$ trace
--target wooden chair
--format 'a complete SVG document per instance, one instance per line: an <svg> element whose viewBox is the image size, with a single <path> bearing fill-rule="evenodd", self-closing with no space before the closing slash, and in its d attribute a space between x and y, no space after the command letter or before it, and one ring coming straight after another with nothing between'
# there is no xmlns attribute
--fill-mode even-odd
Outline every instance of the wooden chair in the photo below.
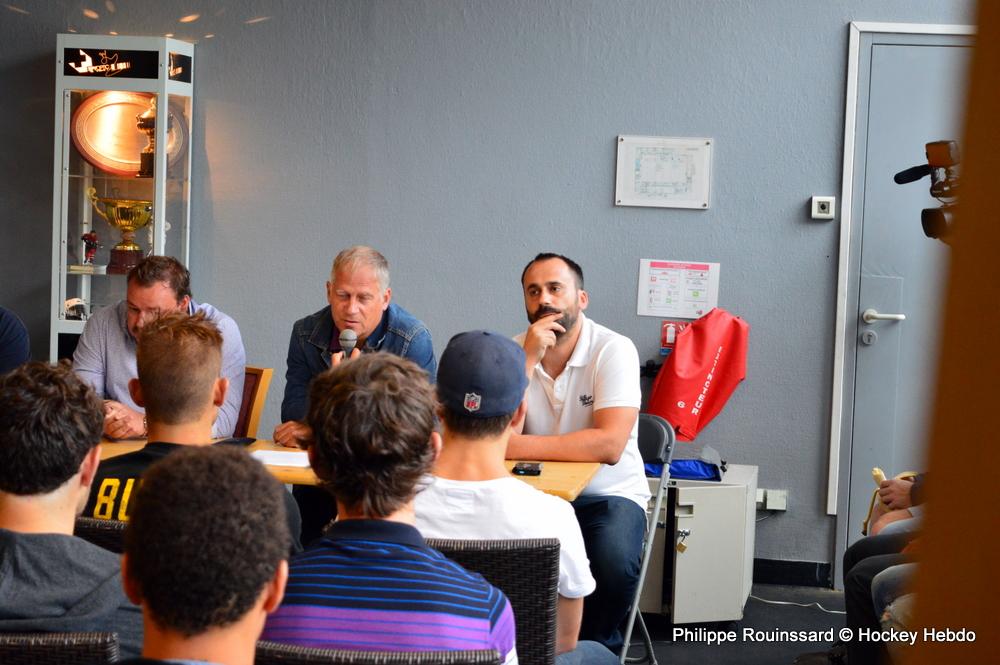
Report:
<svg viewBox="0 0 1000 665"><path fill-rule="evenodd" d="M84 517L77 517L74 528L74 535L105 549L118 554L124 552L124 534L127 523L115 520L107 520Z"/></svg>
<svg viewBox="0 0 1000 665"><path fill-rule="evenodd" d="M492 650L470 651L430 651L416 652L360 651L311 648L259 641L256 648L255 665L294 665L303 664L352 665L499 665L499 654Z"/></svg>
<svg viewBox="0 0 1000 665"><path fill-rule="evenodd" d="M237 421L233 435L234 438L256 438L259 424L269 387L273 374L273 368L261 368L247 365L245 369L245 379L243 387L243 396Z"/></svg>
<svg viewBox="0 0 1000 665"><path fill-rule="evenodd" d="M559 572L559 540L554 538L542 539L500 540L462 540L428 539L427 544L467 569L478 573L507 596L515 616L516 630L516 645L519 662L523 665L551 665L555 660L557 592Z"/></svg>
<svg viewBox="0 0 1000 665"><path fill-rule="evenodd" d="M0 633L0 663L7 665L95 665L119 661L119 647L117 634L101 632L78 632L76 633Z"/></svg>

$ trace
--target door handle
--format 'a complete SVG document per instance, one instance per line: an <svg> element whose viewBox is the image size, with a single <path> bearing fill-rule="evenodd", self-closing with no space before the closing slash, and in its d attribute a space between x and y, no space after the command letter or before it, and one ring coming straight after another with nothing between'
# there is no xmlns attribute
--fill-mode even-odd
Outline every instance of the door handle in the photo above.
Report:
<svg viewBox="0 0 1000 665"><path fill-rule="evenodd" d="M905 314L889 314L879 313L876 309L870 308L864 311L862 315L863 322L870 324L877 320L896 321L903 321L907 318Z"/></svg>

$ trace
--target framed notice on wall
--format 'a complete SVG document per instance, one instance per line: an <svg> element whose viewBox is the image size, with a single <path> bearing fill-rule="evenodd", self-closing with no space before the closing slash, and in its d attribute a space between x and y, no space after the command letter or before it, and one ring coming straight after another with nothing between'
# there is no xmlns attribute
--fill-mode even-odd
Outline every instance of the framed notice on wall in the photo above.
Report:
<svg viewBox="0 0 1000 665"><path fill-rule="evenodd" d="M637 314L641 316L654 316L664 318L697 319L718 305L720 264L715 262L640 259L637 301Z"/></svg>
<svg viewBox="0 0 1000 665"><path fill-rule="evenodd" d="M712 138L683 138L636 136L618 136L616 189L615 200L617 206L633 206L707 209L710 205Z"/></svg>

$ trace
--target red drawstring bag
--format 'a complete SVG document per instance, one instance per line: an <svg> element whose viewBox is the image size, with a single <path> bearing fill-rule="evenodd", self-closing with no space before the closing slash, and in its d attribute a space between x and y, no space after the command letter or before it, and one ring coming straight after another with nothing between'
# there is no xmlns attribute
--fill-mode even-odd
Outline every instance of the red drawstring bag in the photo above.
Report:
<svg viewBox="0 0 1000 665"><path fill-rule="evenodd" d="M651 413L662 417L675 426L679 441L693 441L701 430L721 411L730 396L745 377L749 327L746 322L722 309L716 308L695 321L677 335L675 348L665 361L656 378L647 410Z"/></svg>

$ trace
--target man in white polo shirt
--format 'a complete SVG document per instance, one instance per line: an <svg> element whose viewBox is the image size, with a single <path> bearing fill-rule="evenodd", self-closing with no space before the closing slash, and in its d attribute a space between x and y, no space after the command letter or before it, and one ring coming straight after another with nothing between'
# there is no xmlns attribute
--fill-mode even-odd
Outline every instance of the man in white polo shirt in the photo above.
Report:
<svg viewBox="0 0 1000 665"><path fill-rule="evenodd" d="M586 598L580 639L599 641L616 653L622 646L620 627L636 590L649 492L637 443L637 418L641 400L638 353L631 340L587 319L583 313L588 304L588 294L583 289L583 270L574 261L558 254L541 253L527 265L521 276L526 310L530 324L526 332L515 338L525 348L527 373L530 380L526 396L527 412L522 434L512 436L507 451L507 458L599 462L603 465L578 499L573 503L597 586L596 591Z"/></svg>

